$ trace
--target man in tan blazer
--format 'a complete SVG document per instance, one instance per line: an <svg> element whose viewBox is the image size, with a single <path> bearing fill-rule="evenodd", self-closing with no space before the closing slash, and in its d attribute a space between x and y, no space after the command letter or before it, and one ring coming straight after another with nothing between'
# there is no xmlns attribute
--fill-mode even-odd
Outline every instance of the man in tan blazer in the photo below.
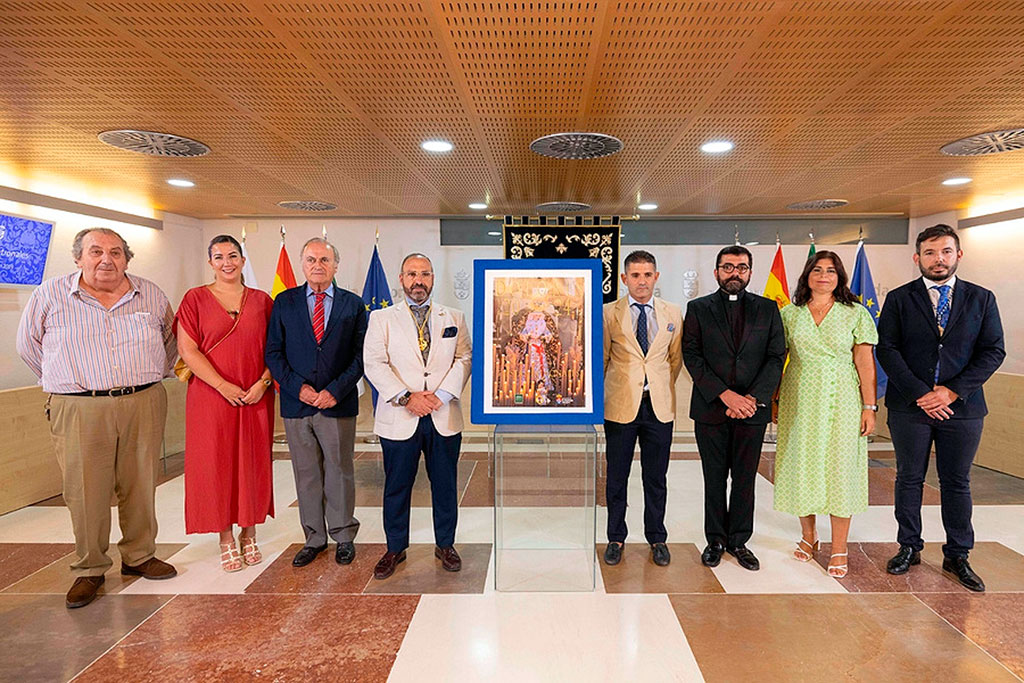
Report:
<svg viewBox="0 0 1024 683"><path fill-rule="evenodd" d="M652 559L659 567L670 563L664 519L666 502L666 477L670 453L675 412L675 383L682 365L680 339L682 324L681 308L652 296L659 277L655 257L647 251L634 251L626 257L621 277L629 295L603 307L604 339L605 425L607 467L606 492L608 515L607 533L609 542L603 557L607 565L619 563L628 532L625 520L627 485L637 439L640 443L643 488L645 537L652 550Z"/></svg>
<svg viewBox="0 0 1024 683"><path fill-rule="evenodd" d="M397 565L405 560L409 539L409 525L411 494L422 452L431 486L436 556L446 571L460 571L462 561L454 547L457 512L457 463L460 451L463 419L459 400L471 369L471 341L462 312L434 303L431 298L434 277L430 260L422 254L411 254L403 260L400 279L406 299L392 307L377 310L371 313L363 348L364 374L380 394L375 409L374 431L381 439L385 472L383 515L388 550L375 567L374 578L384 579L392 575Z"/></svg>

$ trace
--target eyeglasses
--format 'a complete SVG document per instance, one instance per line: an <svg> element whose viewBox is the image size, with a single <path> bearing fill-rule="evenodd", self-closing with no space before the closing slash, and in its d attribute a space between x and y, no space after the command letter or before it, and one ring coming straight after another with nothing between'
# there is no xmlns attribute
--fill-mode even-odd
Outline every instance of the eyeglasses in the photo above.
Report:
<svg viewBox="0 0 1024 683"><path fill-rule="evenodd" d="M717 269L726 274L730 274L735 271L744 274L750 272L751 268L748 264L742 264L736 265L729 263L718 264Z"/></svg>

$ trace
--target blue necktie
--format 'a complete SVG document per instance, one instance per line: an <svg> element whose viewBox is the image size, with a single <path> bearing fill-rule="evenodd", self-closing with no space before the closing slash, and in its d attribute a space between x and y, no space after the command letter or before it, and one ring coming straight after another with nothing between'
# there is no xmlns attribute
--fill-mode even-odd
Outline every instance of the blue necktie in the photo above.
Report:
<svg viewBox="0 0 1024 683"><path fill-rule="evenodd" d="M934 287L939 293L939 299L936 308L936 318L940 331L945 329L948 321L950 310L950 295L951 287L948 285L939 285Z"/></svg>
<svg viewBox="0 0 1024 683"><path fill-rule="evenodd" d="M649 349L648 326L646 312L646 305L638 303L631 304L638 308L639 312L637 320L636 337L644 355L646 355Z"/></svg>

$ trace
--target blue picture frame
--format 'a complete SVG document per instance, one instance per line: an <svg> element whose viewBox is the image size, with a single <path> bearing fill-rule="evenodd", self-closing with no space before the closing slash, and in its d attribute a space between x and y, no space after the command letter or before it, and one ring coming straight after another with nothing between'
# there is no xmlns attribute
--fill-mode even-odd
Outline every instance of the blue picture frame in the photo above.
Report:
<svg viewBox="0 0 1024 683"><path fill-rule="evenodd" d="M603 328L602 265L599 259L476 259L474 263L474 311L471 418L473 424L603 424ZM530 305L516 311L506 307L512 299L494 291L510 281L514 287L520 278L526 283L537 283L532 292L548 292L547 284L571 287L572 299L561 289L548 301L544 295L533 294ZM523 369L519 387L532 384L533 389L518 391L508 386L509 368ZM537 351L531 356L526 330L528 325ZM558 319L557 330L547 331L555 315ZM568 302L583 299L582 305L568 309ZM524 327L517 335L511 328L518 323ZM543 379L532 382L534 368ZM583 290L576 290L576 284L582 278ZM548 339L548 344L537 344L542 339ZM503 348L500 339L509 341ZM556 310L553 301L563 307ZM526 349L520 357L518 348ZM496 333L496 318L500 326Z"/></svg>
<svg viewBox="0 0 1024 683"><path fill-rule="evenodd" d="M0 284L7 285L33 286L41 284L44 275L53 229L54 223L0 212Z"/></svg>

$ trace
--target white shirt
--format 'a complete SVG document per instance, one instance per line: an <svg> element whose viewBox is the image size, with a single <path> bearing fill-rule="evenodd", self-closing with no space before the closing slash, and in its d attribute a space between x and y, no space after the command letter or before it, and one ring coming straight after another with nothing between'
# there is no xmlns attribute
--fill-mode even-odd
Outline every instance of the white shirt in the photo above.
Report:
<svg viewBox="0 0 1024 683"><path fill-rule="evenodd" d="M940 284L927 278L922 276L921 280L926 288L933 308L933 315L937 315L937 311L940 294L937 288ZM942 284L950 286L949 297L950 306L952 306L952 299L955 288L956 280L956 276L954 275Z"/></svg>
<svg viewBox="0 0 1024 683"><path fill-rule="evenodd" d="M658 327L655 310L653 305L654 297L651 297L646 304L642 304L634 299L631 295L627 295L632 324L632 330L636 333L640 309L635 305L640 305L644 306L646 313L648 332L648 341L652 342L658 331Z"/></svg>

